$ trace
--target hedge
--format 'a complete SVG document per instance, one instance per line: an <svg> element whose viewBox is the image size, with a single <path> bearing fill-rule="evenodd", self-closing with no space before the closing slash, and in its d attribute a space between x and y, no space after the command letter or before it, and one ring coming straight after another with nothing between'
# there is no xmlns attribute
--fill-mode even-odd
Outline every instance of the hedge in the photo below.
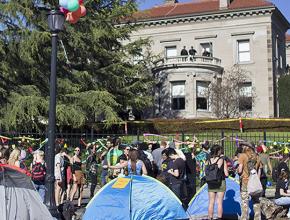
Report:
<svg viewBox="0 0 290 220"><path fill-rule="evenodd" d="M239 119L218 120L198 119L153 119L153 120L134 122L127 122L128 126L128 131L137 131L137 130L141 133L147 132L152 133L164 134L180 132L198 132L208 130L236 130L240 130L239 123ZM243 127L243 131L283 131L285 132L290 131L290 119L242 119Z"/></svg>
<svg viewBox="0 0 290 220"><path fill-rule="evenodd" d="M290 82L290 75L280 76L278 83L278 88L279 106L279 112L280 116L285 117L290 117L290 98L289 94Z"/></svg>

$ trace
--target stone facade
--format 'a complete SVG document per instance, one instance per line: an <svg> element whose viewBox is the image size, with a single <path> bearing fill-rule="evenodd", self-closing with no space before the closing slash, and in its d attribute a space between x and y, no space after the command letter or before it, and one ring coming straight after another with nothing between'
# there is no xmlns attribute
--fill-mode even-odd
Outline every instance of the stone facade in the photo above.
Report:
<svg viewBox="0 0 290 220"><path fill-rule="evenodd" d="M131 39L148 38L152 41L152 52L161 59L156 61L153 73L159 83L155 91L156 103L152 117L177 118L175 117L190 118L213 117L209 103L202 93L213 80L222 80L224 70L230 69L233 65L237 64L248 72L247 90L255 89L255 104L242 116L253 117L278 117L277 86L277 79L279 75L285 73L286 65L285 33L289 27L289 23L275 6L271 4L259 5L251 5L255 0L243 0L243 4L253 1L247 6L240 5L239 0L230 1L226 0L213 0L208 3L207 9L206 2L202 2L205 11L190 13L189 8L197 8L202 6L198 3L176 3L172 5L172 10L164 13L166 6L159 6L160 12L158 17L158 7L153 8L151 14L147 10L145 18L140 13L137 21L145 26L132 34ZM188 51L192 46L196 51L195 56L180 56L181 51L184 47ZM179 13L175 14L171 12L177 10L180 6Z"/></svg>

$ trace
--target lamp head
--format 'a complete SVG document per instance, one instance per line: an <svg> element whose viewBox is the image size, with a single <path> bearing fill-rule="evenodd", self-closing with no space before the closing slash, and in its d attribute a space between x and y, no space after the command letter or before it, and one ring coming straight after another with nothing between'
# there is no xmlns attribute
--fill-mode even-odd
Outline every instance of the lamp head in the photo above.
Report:
<svg viewBox="0 0 290 220"><path fill-rule="evenodd" d="M51 10L48 15L48 24L49 28L52 33L57 33L63 30L64 26L65 18L63 13L62 13L58 10Z"/></svg>

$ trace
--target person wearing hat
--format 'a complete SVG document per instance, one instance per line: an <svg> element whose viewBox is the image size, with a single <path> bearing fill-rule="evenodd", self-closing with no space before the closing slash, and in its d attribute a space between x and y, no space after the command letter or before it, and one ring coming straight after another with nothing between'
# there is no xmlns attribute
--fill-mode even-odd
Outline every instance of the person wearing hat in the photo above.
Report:
<svg viewBox="0 0 290 220"><path fill-rule="evenodd" d="M249 180L250 172L248 168L249 164L249 162L254 163L254 167L257 171L259 176L260 176L262 167L263 167L261 161L259 157L255 152L255 148L252 144L248 143L242 143L243 147L243 153L239 154L238 163L238 172L240 176L240 183L241 205L241 219L248 219L249 199L249 195L247 189L248 182ZM261 218L261 210L260 205L259 198L252 197L254 213L254 220L260 220Z"/></svg>
<svg viewBox="0 0 290 220"><path fill-rule="evenodd" d="M267 153L267 147L262 143L264 142L260 142L256 149L257 152L261 160L262 166L260 179L263 189L263 195L261 196L265 197L266 188L267 186L268 176L272 176L272 167L270 159L268 154Z"/></svg>

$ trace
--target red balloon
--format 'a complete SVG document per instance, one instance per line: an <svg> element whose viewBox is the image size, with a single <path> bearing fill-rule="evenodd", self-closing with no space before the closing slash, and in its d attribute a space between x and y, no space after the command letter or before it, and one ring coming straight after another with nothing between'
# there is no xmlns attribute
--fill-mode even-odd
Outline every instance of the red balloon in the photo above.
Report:
<svg viewBox="0 0 290 220"><path fill-rule="evenodd" d="M79 17L73 16L75 15L71 12L69 12L68 14L67 12L66 20L72 24L78 23L77 22L79 19Z"/></svg>
<svg viewBox="0 0 290 220"><path fill-rule="evenodd" d="M81 16L81 7L78 8L80 9L76 10L78 11L72 12L73 17L80 18Z"/></svg>
<svg viewBox="0 0 290 220"><path fill-rule="evenodd" d="M84 5L80 5L81 17L85 16L86 14L86 9Z"/></svg>

